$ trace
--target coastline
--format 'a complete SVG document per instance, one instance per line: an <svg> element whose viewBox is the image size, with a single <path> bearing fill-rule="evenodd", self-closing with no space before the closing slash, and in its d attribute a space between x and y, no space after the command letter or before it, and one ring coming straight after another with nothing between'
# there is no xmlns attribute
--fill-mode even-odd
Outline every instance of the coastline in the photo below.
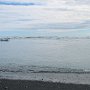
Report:
<svg viewBox="0 0 90 90"><path fill-rule="evenodd" d="M0 90L90 90L90 85L84 84L85 85L79 84L70 84L69 82L69 84L57 82L48 82L40 81L26 80L19 80L5 79L0 79Z"/></svg>
<svg viewBox="0 0 90 90"><path fill-rule="evenodd" d="M76 69L71 67L69 68L67 68L60 65L62 64L57 63L56 65L61 67L56 68L58 67L51 68L49 65L54 65L54 60L56 60L57 59L58 62L60 62L59 60L64 60L64 59L63 57L68 56L70 55L72 51L77 51L72 54L73 57L68 58L68 62L70 58L71 62L73 60L72 66L77 64L74 64L74 58L76 61L76 55L77 57L77 61L79 60L78 57L79 59L78 49L76 49L76 45L82 50L79 52L85 52L80 54L82 56L80 60L84 61L83 60L84 56L85 57L89 57L89 53L87 52L89 49L89 45L88 48L82 48L85 47L90 44L89 38L88 40L84 39L80 39L78 40L74 39L70 39L70 41L66 40L66 38L64 38L65 40L58 38L60 39L55 38L55 39L60 40L59 42L55 40L54 41L50 39L51 40L46 40L46 37L45 40L41 37L32 38L28 37L29 38L9 38L12 39L9 43L1 43L1 51L5 50L7 51L1 52L1 62L2 62L0 66L1 66L0 69L0 90L90 90L90 70L81 68ZM76 66L79 66L79 64L83 66L83 65L89 67L88 62L89 62L87 58L86 58L87 62L86 64L81 62L82 63L77 63L78 65ZM45 57L47 57L47 60L52 60L48 63L46 61L46 59L44 57L42 60L42 56ZM28 50L31 55L29 58L27 52ZM46 65L48 65L44 67L39 66L40 64ZM36 62L40 62L39 65L35 65L35 63ZM49 53L52 51L51 55L50 53L49 55L47 52L44 52L48 50ZM60 54L60 50L64 50L64 49L66 50L61 53ZM4 58L6 54L10 55L5 58ZM53 48L54 49L59 53L54 52ZM17 52L19 52L21 53L19 56ZM80 46L81 42L83 46L82 47ZM56 58L56 56L61 58L58 59ZM24 55L25 55L23 59L23 57L20 57ZM4 62L7 65L3 65ZM17 79L18 80L13 80L13 79ZM34 47L36 48L32 48L32 46ZM47 63L43 63L43 61ZM33 60L35 60L35 61L34 63ZM9 53L7 52L8 50L9 52ZM39 56L41 57L36 57ZM26 62L21 62L24 61ZM35 67L38 66L40 67ZM69 50L70 52L68 52ZM17 57L18 55L18 59ZM27 60L27 56L28 58ZM65 57L65 61L66 59ZM24 65L25 63L25 67ZM30 89L29 87L30 85ZM23 40L24 39L26 40ZM29 39L31 40L28 40ZM41 39L43 40L40 40ZM83 55L84 54L86 55ZM13 58L14 57L16 58ZM31 62L28 62L29 61ZM56 64L56 61L55 62ZM48 66L50 67L47 67ZM25 80L22 80L23 79ZM37 80L39 81L36 81ZM71 84L72 83L74 84Z"/></svg>

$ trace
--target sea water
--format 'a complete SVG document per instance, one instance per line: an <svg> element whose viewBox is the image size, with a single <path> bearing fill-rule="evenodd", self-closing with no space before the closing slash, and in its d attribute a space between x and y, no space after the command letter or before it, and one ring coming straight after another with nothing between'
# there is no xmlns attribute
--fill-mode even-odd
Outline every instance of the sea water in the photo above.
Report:
<svg viewBox="0 0 90 90"><path fill-rule="evenodd" d="M89 48L90 43L90 39L84 38L86 39L80 38L81 39L73 38L74 39L68 38L45 38L41 37L34 38L34 37L32 38L27 38L11 39L7 42L0 42L0 78L16 79L20 79L37 80L42 80L42 79L46 81L56 81L70 83L75 83L90 84L90 59L90 46Z"/></svg>
<svg viewBox="0 0 90 90"><path fill-rule="evenodd" d="M90 60L89 61L90 57L90 46L89 48L90 43L90 39L50 39L40 38L42 39L38 38L32 38L30 39L13 39L7 42L0 42L0 63L3 64L7 64L11 63L26 65L31 65L48 66L59 67L64 68L62 67L67 68L73 68L86 69L90 69L90 64L89 66Z"/></svg>

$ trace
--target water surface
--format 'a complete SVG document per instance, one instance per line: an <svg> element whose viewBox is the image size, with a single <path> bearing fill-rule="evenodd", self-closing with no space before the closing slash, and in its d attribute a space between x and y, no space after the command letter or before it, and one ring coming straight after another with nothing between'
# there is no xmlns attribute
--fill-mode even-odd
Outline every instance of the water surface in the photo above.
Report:
<svg viewBox="0 0 90 90"><path fill-rule="evenodd" d="M56 39L45 39L41 38L43 39L37 38L38 39L31 38L33 39L12 39L8 42L0 42L0 63L3 64L10 64L8 63L14 64L12 63L17 64L28 65L32 65L47 66L58 67L63 68L61 67L68 68L90 69L90 64L89 66L90 61L90 57L89 52L90 54L90 49L89 44L90 46L90 40L88 39L58 39L60 40Z"/></svg>

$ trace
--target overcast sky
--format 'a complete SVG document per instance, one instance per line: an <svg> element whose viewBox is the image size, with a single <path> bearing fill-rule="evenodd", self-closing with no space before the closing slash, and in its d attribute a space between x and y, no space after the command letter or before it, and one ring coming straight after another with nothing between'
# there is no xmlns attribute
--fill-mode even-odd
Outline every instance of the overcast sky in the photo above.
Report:
<svg viewBox="0 0 90 90"><path fill-rule="evenodd" d="M68 33L72 33L72 32L77 34L77 33L85 35L90 35L90 0L0 0L0 31L7 31L30 30L41 30L49 32L54 32L63 33L61 32Z"/></svg>

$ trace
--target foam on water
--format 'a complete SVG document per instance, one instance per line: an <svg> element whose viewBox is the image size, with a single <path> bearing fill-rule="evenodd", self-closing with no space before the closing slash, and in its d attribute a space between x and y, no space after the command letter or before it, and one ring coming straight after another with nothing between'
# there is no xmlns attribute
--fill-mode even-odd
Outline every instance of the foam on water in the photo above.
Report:
<svg viewBox="0 0 90 90"><path fill-rule="evenodd" d="M3 79L1 78L6 79L15 79L30 80L42 80L47 81L60 82L69 83L84 84L90 84L90 71L86 71L81 69L75 69L65 68L49 67L32 66L26 66L28 65L21 66L13 64L9 64L4 66L2 65L0 65L0 78Z"/></svg>
<svg viewBox="0 0 90 90"><path fill-rule="evenodd" d="M90 70L78 69L64 68L53 67L45 66L35 66L31 65L33 66L23 65L10 64L6 65L2 66L4 65L0 65L0 72L7 72L18 73L22 73L20 72L25 73L72 73L83 74L90 73Z"/></svg>

